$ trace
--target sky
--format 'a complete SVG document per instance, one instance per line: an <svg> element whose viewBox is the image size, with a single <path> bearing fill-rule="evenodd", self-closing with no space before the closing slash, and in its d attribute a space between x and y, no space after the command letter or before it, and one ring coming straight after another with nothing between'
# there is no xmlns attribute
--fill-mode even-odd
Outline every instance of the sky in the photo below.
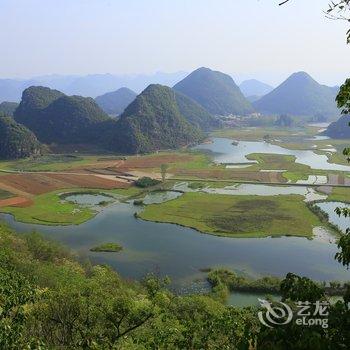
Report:
<svg viewBox="0 0 350 350"><path fill-rule="evenodd" d="M100 73L125 74L152 73L158 71L170 72L183 71L189 72L199 67L204 66L230 74L238 81L254 78L276 85L293 72L303 70L309 73L320 82L330 85L340 84L350 73L350 45L346 45L345 34L347 26L346 22L326 19L323 10L327 8L328 0L294 0L282 7L278 6L278 0L0 0L0 41L1 45L0 64L0 78L24 78L48 74L77 74L81 75Z"/></svg>

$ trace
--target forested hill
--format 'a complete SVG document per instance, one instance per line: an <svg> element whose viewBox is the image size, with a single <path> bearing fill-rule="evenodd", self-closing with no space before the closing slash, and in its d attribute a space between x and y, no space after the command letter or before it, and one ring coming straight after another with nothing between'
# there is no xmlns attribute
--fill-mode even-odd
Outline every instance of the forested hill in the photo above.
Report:
<svg viewBox="0 0 350 350"><path fill-rule="evenodd" d="M136 98L137 94L133 91L125 87L124 87L115 91L104 94L95 98L96 103L107 113L111 115L118 115L122 114L127 106Z"/></svg>
<svg viewBox="0 0 350 350"><path fill-rule="evenodd" d="M30 131L24 126L17 123L14 119L10 117L0 116L0 159L13 159L27 157L39 153L41 149L41 146L34 134Z"/></svg>
<svg viewBox="0 0 350 350"><path fill-rule="evenodd" d="M221 122L211 114L195 101L191 99L183 94L179 92L175 92L175 98L180 112L185 118L189 122L194 126L198 127L204 131L209 131L213 129L221 127Z"/></svg>
<svg viewBox="0 0 350 350"><path fill-rule="evenodd" d="M339 139L350 139L350 129L349 125L350 121L350 115L344 115L338 120L330 124L325 132L326 135L332 138Z"/></svg>
<svg viewBox="0 0 350 350"><path fill-rule="evenodd" d="M4 102L0 103L0 116L2 115L9 116L13 116L14 112L18 106L19 104L15 102Z"/></svg>
<svg viewBox="0 0 350 350"><path fill-rule="evenodd" d="M311 76L304 72L299 72L293 74L285 81L275 89L257 101L253 103L254 107L260 112L268 114L288 114L298 116L314 117L316 115L323 115L329 118L335 118L339 115L339 111L336 106L335 99L338 90L318 83Z"/></svg>
<svg viewBox="0 0 350 350"><path fill-rule="evenodd" d="M176 98L176 94L171 88L160 85L150 85L129 105L121 116L111 134L111 139L109 147L123 153L144 153L162 149L174 149L183 146L195 143L203 138L202 132L196 127L190 124L181 113Z"/></svg>
<svg viewBox="0 0 350 350"><path fill-rule="evenodd" d="M209 112L215 115L246 115L252 113L254 110L251 104L244 96L238 87L230 76L223 73L211 70L207 68L199 68L185 78L174 86L175 90L180 92L196 101Z"/></svg>
<svg viewBox="0 0 350 350"><path fill-rule="evenodd" d="M99 138L99 128L102 123L109 120L108 115L100 109L100 108L92 98L86 98L78 96L67 96L58 91L43 87L30 87L24 91L21 102L14 115L16 121L26 126L33 131L40 141L48 144L55 143L61 144L68 143L76 143L93 142Z"/></svg>

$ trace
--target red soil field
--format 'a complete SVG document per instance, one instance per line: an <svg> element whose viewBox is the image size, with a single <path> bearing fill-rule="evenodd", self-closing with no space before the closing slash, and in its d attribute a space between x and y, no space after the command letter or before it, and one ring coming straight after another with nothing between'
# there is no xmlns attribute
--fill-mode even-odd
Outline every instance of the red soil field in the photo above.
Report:
<svg viewBox="0 0 350 350"><path fill-rule="evenodd" d="M130 186L130 184L112 179L107 179L92 175L88 175L49 173L37 173L39 174L31 173L25 174L9 174L0 177L0 189L2 184L24 192L29 194L36 195L45 193L60 189L77 187L84 188L112 189L115 188L126 188Z"/></svg>

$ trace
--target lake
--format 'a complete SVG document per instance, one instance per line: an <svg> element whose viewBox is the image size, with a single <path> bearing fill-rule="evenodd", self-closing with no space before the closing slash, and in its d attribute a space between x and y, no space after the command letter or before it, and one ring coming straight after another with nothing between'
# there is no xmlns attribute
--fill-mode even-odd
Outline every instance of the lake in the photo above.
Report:
<svg viewBox="0 0 350 350"><path fill-rule="evenodd" d="M40 231L47 237L57 240L90 258L94 263L109 264L125 277L138 279L150 272L170 276L176 289L187 290L199 287L206 276L200 269L223 267L254 278L266 275L284 276L288 271L318 280L349 280L349 272L333 259L338 250L334 240L327 240L327 232L321 230L326 239L310 239L293 237L267 238L235 238L219 237L200 233L192 229L171 224L148 222L135 218L133 213L141 211L143 206L135 206L131 201L127 203L115 199L115 203L99 210L98 214L88 222L77 226L49 226L25 224L17 222L9 214L0 214L0 217L20 232ZM212 151L216 162L247 163L246 155L250 153L275 153L295 155L300 163L309 165L316 169L350 169L350 167L338 166L328 163L326 157L318 155L311 151L292 151L263 142L241 142L236 147L231 144L232 140L215 138L212 144L199 145L195 148ZM250 184L243 184L217 189L201 189L209 193L221 193L233 195L243 195L248 194L267 195L300 194L305 196L305 200L324 199L324 195L317 193L306 186L273 186ZM144 200L145 204L158 203L178 197L181 193L174 191L150 193ZM105 253L89 252L90 248L106 242L115 242L122 245L124 249L118 253ZM332 214L339 203L320 203L321 208L329 213L330 220L342 227L348 226L348 222ZM107 199L96 196L85 197L79 194L67 199L93 205ZM177 190L190 190L185 182L174 187Z"/></svg>
<svg viewBox="0 0 350 350"><path fill-rule="evenodd" d="M267 153L274 154L291 155L296 157L296 163L307 165L314 169L328 170L345 171L350 171L350 166L329 163L326 155L317 154L310 150L291 150L265 142L259 141L239 141L238 145L232 145L232 140L225 138L213 138L211 143L206 143L197 146L193 149L209 151L213 154L214 161L218 163L234 163L252 163L245 157L252 153Z"/></svg>
<svg viewBox="0 0 350 350"><path fill-rule="evenodd" d="M162 275L168 275L172 278L174 286L179 289L186 288L198 279L203 279L206 275L199 270L210 267L225 267L252 277L267 275L283 276L289 271L319 280L343 280L348 279L349 275L347 271L333 259L337 249L336 245L317 240L293 237L244 239L220 237L200 233L192 229L170 224L148 222L135 218L133 214L143 209L130 203L117 202L99 212L96 217L85 223L77 226L48 226L27 224L16 222L11 215L0 213L0 217L20 232L40 231L47 237L57 240L76 250L84 256L88 256L95 263L108 264L112 266L125 277L132 278L140 278L150 271ZM116 242L123 246L123 251L118 253L99 253L89 252L90 248L106 242Z"/></svg>

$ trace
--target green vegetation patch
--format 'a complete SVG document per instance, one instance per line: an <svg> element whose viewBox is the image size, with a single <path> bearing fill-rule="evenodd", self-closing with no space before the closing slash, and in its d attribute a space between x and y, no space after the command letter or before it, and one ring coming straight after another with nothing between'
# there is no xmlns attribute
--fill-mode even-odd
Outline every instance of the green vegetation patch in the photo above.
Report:
<svg viewBox="0 0 350 350"><path fill-rule="evenodd" d="M331 194L328 196L327 200L330 201L338 201L348 203L350 202L350 188L348 187L333 187L332 190Z"/></svg>
<svg viewBox="0 0 350 350"><path fill-rule="evenodd" d="M38 156L15 161L0 162L0 168L6 170L41 171L59 171L72 169L81 166L86 165L93 162L97 160L97 156L81 156L66 154L52 154L50 155Z"/></svg>
<svg viewBox="0 0 350 350"><path fill-rule="evenodd" d="M213 288L217 288L221 286L227 287L229 291L241 291L245 292L266 293L278 294L280 291L281 278L270 276L266 276L259 279L254 280L243 276L239 276L233 272L229 270L225 269L218 269L209 272L208 277L209 282Z"/></svg>
<svg viewBox="0 0 350 350"><path fill-rule="evenodd" d="M152 221L172 223L194 228L204 233L233 237L260 237L289 235L311 237L313 227L322 225L320 219L308 209L303 196L295 195L271 196L237 196L197 193L186 193L177 199L160 204L149 205L138 215L143 219Z"/></svg>
<svg viewBox="0 0 350 350"><path fill-rule="evenodd" d="M15 219L20 222L50 225L61 225L80 224L92 218L97 213L89 208L65 201L60 196L60 191L57 191L35 196L33 205L25 208L13 207L6 207L1 209L1 211L14 215Z"/></svg>
<svg viewBox="0 0 350 350"><path fill-rule="evenodd" d="M90 249L90 251L95 252L118 252L122 250L123 248L122 246L116 243L104 243L102 244L97 246Z"/></svg>
<svg viewBox="0 0 350 350"><path fill-rule="evenodd" d="M161 183L162 182L156 179L153 179L149 177L143 177L139 179L135 182L135 184L136 186L142 188L146 188L150 187L155 186Z"/></svg>
<svg viewBox="0 0 350 350"><path fill-rule="evenodd" d="M0 199L5 199L13 197L13 194L7 191L0 189Z"/></svg>

